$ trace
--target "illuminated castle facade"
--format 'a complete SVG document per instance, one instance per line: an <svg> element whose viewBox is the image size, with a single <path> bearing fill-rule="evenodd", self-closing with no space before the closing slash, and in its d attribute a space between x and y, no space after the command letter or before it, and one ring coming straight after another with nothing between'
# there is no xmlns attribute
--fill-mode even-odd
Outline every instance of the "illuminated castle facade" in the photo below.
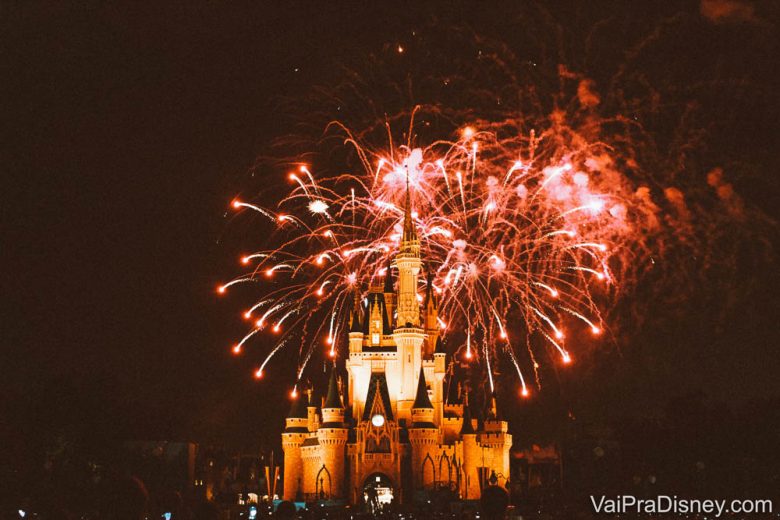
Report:
<svg viewBox="0 0 780 520"><path fill-rule="evenodd" d="M421 273L420 245L411 215L409 196L407 191L403 233L394 263L398 273L397 288L389 266L382 285L370 287L361 307L357 293L349 324L349 356L346 362L346 377L339 377L336 368L332 369L324 402L319 406L303 393L293 402L282 437L284 456L284 498L290 500L332 499L358 503L369 497L377 502L410 502L418 491L449 488L462 499L478 499L489 478L504 486L509 475L509 452L512 442L507 423L496 418L494 399L491 411L484 420L477 421L469 406L467 393L460 399L445 399L446 355L439 334L437 299L429 277L421 307L418 297L418 277Z"/></svg>

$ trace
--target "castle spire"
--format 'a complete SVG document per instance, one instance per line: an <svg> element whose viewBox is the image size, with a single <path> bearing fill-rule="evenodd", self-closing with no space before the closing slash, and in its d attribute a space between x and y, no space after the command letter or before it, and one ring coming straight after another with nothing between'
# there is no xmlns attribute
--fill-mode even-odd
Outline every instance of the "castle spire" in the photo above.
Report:
<svg viewBox="0 0 780 520"><path fill-rule="evenodd" d="M412 218L410 189L409 182L409 175L407 169L406 178L406 189L404 215L403 236L402 235L401 249L405 250L417 245L419 253L419 241L417 235L415 226Z"/></svg>
<svg viewBox="0 0 780 520"><path fill-rule="evenodd" d="M442 338L441 336L438 336L436 340L434 354L445 354L446 356L446 350L443 343Z"/></svg>
<svg viewBox="0 0 780 520"><path fill-rule="evenodd" d="M330 382L329 380L328 391L326 401L323 408L334 409L338 408L339 409L344 408L338 391L338 387L336 379L336 371L334 366L331 371Z"/></svg>
<svg viewBox="0 0 780 520"><path fill-rule="evenodd" d="M361 312L360 305L360 299L359 294L357 290L355 290L353 299L354 297L353 307L351 311L350 318L350 327L349 332L362 332L362 327L360 319Z"/></svg>
<svg viewBox="0 0 780 520"><path fill-rule="evenodd" d="M415 401L414 402L412 408L417 409L433 409L433 405L432 405L428 394L426 382L423 369L421 366L419 377L418 384Z"/></svg>
<svg viewBox="0 0 780 520"><path fill-rule="evenodd" d="M305 394L299 395L294 398L289 412L287 418L290 419L294 418L299 419L308 419L308 399Z"/></svg>
<svg viewBox="0 0 780 520"><path fill-rule="evenodd" d="M433 274L432 270L428 267L426 277L426 293L424 301L424 306L427 310L432 304L433 310L437 310L438 304L435 293L433 289Z"/></svg>

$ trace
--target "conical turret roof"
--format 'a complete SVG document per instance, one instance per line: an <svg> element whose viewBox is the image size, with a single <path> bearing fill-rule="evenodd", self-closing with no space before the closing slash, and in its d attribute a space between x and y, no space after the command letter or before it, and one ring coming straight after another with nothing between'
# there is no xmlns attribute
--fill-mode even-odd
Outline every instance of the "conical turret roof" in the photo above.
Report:
<svg viewBox="0 0 780 520"><path fill-rule="evenodd" d="M414 402L412 408L421 409L433 409L428 393L423 369L421 366L418 382L416 397Z"/></svg>
<svg viewBox="0 0 780 520"><path fill-rule="evenodd" d="M443 341L441 336L438 336L436 342L435 347L434 354L446 354L446 350L444 346Z"/></svg>
<svg viewBox="0 0 780 520"><path fill-rule="evenodd" d="M466 394L466 398L464 404L463 419L462 426L460 431L460 435L469 434L475 434L474 427L473 429L470 407L468 403L468 394Z"/></svg>
<svg viewBox="0 0 780 520"><path fill-rule="evenodd" d="M330 379L328 387L328 391L325 404L324 404L323 408L344 408L338 391L336 376L336 370L334 365L331 371Z"/></svg>
<svg viewBox="0 0 780 520"><path fill-rule="evenodd" d="M350 317L350 327L349 332L362 332L361 315L359 292L356 290L354 294L354 302Z"/></svg>
<svg viewBox="0 0 780 520"><path fill-rule="evenodd" d="M308 398L305 393L298 393L298 395L294 398L289 412L287 418L293 418L308 419Z"/></svg>

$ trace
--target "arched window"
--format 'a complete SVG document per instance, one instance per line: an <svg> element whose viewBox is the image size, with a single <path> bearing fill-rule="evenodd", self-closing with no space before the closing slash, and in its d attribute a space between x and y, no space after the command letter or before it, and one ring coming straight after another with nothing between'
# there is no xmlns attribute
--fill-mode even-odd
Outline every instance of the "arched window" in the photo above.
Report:
<svg viewBox="0 0 780 520"><path fill-rule="evenodd" d="M422 463L422 469L421 473L422 479L422 487L428 487L432 486L435 482L435 470L434 463L432 459L428 453Z"/></svg>

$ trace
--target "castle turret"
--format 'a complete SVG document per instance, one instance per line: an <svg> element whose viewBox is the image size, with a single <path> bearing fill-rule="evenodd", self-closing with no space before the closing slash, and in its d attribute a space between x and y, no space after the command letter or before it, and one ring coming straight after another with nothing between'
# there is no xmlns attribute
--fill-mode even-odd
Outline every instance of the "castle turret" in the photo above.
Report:
<svg viewBox="0 0 780 520"><path fill-rule="evenodd" d="M303 466L301 454L301 447L309 432L308 426L309 420L307 407L308 399L303 395L299 394L293 401L290 411L286 419L286 427L282 434L282 446L284 454L284 499L293 500L302 488Z"/></svg>
<svg viewBox="0 0 780 520"><path fill-rule="evenodd" d="M480 448L477 442L477 436L473 426L470 406L468 403L468 392L466 392L464 398L464 408L462 425L460 433L462 445L463 473L463 477L461 494L463 499L471 500L479 498L481 494L478 467L482 465L480 458Z"/></svg>
<svg viewBox="0 0 780 520"><path fill-rule="evenodd" d="M353 306L350 313L348 339L349 337L349 356L347 360L348 384L348 391L347 402L349 406L354 406L355 400L354 390L357 383L356 379L357 367L362 364L361 354L364 338L364 324L365 318L362 318L361 299L359 290L356 286L353 297Z"/></svg>
<svg viewBox="0 0 780 520"><path fill-rule="evenodd" d="M418 382L416 396L411 410L412 425L409 431L409 440L411 447L411 458L412 472L414 476L415 486L419 488L428 488L434 486L436 472L435 467L436 451L439 444L439 430L433 422L434 414L434 408L429 397L423 369L421 367Z"/></svg>
<svg viewBox="0 0 780 520"><path fill-rule="evenodd" d="M411 214L411 204L407 178L407 186L403 234L396 259L398 270L398 291L396 328L393 333L393 338L397 347L400 364L400 386L397 405L399 418L409 420L416 389L416 376L422 364L421 347L425 337L424 331L420 325L420 308L417 298L417 278L421 268L420 245Z"/></svg>
<svg viewBox="0 0 780 520"><path fill-rule="evenodd" d="M356 290L354 294L354 298L353 307L350 313L349 326L349 353L360 352L364 335L363 332L363 326L361 320L360 297L359 292Z"/></svg>
<svg viewBox="0 0 780 520"><path fill-rule="evenodd" d="M397 327L420 327L420 309L417 297L417 277L421 269L420 244L412 218L411 211L410 193L407 187L402 238L399 247L399 251L396 257L396 264L399 270L398 285Z"/></svg>
<svg viewBox="0 0 780 520"><path fill-rule="evenodd" d="M341 397L339 393L335 365L331 371L326 399L322 409L323 427L331 427L331 425L343 425L345 411Z"/></svg>
<svg viewBox="0 0 780 520"><path fill-rule="evenodd" d="M492 469L496 476L497 483L502 486L506 484L510 469L509 453L512 443L512 436L508 431L508 423L500 418L498 413L495 394L492 394L490 408L488 412L488 416L483 425L484 432L480 436L480 444L482 449L485 454L486 462Z"/></svg>
<svg viewBox="0 0 780 520"><path fill-rule="evenodd" d="M345 479L345 446L347 441L348 431L344 423L345 411L338 388L335 365L331 371L326 400L322 408L322 423L317 431L317 438L320 447L321 461L321 467L317 469L316 484L317 492L330 498L339 498L344 496L343 484Z"/></svg>
<svg viewBox="0 0 780 520"><path fill-rule="evenodd" d="M420 368L418 383L415 400L412 407L412 417L413 427L425 427L429 425L433 427L433 412L434 408L431 402L428 392L427 385L424 374L424 370Z"/></svg>
<svg viewBox="0 0 780 520"><path fill-rule="evenodd" d="M368 296L368 308L366 314L366 321L363 325L363 331L368 337L368 345L372 347L377 347L381 345L383 336L391 333L390 323L387 318L385 301L383 293L377 292L372 287L372 291Z"/></svg>

